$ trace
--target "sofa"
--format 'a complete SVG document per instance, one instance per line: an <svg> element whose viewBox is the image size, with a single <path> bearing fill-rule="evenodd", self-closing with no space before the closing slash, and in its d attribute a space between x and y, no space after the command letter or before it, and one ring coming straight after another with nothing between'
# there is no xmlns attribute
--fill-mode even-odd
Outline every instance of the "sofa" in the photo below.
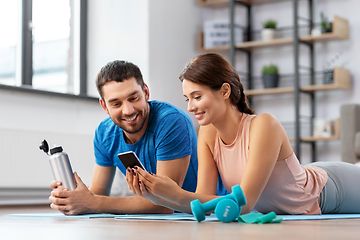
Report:
<svg viewBox="0 0 360 240"><path fill-rule="evenodd" d="M340 128L341 150L341 157L342 161L351 163L355 163L360 162L360 104L345 104L340 107Z"/></svg>

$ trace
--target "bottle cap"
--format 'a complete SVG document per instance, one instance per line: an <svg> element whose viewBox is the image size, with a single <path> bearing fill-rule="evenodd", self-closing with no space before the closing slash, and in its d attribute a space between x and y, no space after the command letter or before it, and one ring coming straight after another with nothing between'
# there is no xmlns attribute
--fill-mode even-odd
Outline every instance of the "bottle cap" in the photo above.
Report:
<svg viewBox="0 0 360 240"><path fill-rule="evenodd" d="M51 149L50 150L50 154L52 155L56 153L62 152L63 150L64 149L60 146L56 146L58 147L55 147Z"/></svg>
<svg viewBox="0 0 360 240"><path fill-rule="evenodd" d="M44 139L39 147L41 149L39 150L43 150L46 154L48 154L49 148L49 146L46 140Z"/></svg>

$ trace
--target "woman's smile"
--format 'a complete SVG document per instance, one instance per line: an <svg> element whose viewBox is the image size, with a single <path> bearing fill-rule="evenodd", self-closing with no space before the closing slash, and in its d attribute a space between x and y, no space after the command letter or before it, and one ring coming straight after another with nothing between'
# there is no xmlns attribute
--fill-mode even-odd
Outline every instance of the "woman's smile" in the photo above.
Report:
<svg viewBox="0 0 360 240"><path fill-rule="evenodd" d="M205 112L196 112L198 113L194 113L197 120L200 120L203 116Z"/></svg>

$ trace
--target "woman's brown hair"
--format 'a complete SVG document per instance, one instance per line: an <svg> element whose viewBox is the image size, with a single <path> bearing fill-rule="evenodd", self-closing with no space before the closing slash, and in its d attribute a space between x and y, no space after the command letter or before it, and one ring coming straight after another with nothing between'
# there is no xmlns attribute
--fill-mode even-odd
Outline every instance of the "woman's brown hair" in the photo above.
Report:
<svg viewBox="0 0 360 240"><path fill-rule="evenodd" d="M214 90L219 90L224 83L228 83L231 87L230 99L233 104L237 106L238 110L243 113L254 114L254 111L250 108L248 106L246 102L246 97L244 93L244 88L241 83L240 78L231 64L218 54L212 53L207 53L198 56L191 60L189 64L185 67L181 74L179 78L181 81L186 80L199 84L207 86Z"/></svg>

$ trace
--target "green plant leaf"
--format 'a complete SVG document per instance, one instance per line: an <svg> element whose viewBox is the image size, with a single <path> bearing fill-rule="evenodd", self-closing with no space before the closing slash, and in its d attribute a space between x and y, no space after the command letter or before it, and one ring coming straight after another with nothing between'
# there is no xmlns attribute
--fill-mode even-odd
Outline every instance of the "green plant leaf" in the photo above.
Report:
<svg viewBox="0 0 360 240"><path fill-rule="evenodd" d="M263 23L263 27L266 28L275 29L277 24L277 21L272 19L270 19L264 22Z"/></svg>
<svg viewBox="0 0 360 240"><path fill-rule="evenodd" d="M276 65L272 64L268 65L263 66L262 70L262 74L264 75L271 74L278 74L278 67Z"/></svg>

